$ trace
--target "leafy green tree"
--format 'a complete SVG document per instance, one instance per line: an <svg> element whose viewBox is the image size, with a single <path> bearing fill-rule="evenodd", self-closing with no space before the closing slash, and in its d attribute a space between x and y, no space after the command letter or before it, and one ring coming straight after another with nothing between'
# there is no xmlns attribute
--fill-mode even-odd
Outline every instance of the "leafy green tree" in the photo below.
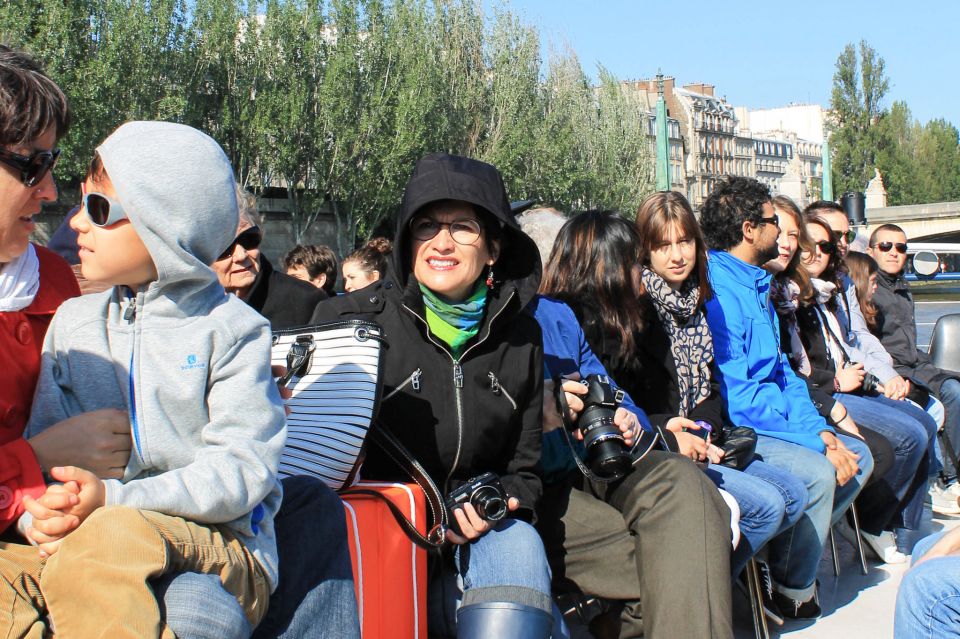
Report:
<svg viewBox="0 0 960 639"><path fill-rule="evenodd" d="M935 119L927 123L923 128L917 140L917 179L925 202L960 201L960 150L957 127L942 119Z"/></svg>
<svg viewBox="0 0 960 639"><path fill-rule="evenodd" d="M74 126L65 141L58 175L64 200L72 203L95 146L123 121L134 119L172 119L202 129L220 142L234 166L239 182L260 191L285 189L294 239L299 240L326 213L332 214L340 253L348 252L358 239L394 216L401 205L402 189L416 160L427 152L446 151L477 157L498 166L513 197L532 197L563 208L616 207L630 212L649 187L649 153L642 112L603 69L599 88L593 86L573 54L554 55L544 70L537 31L504 9L485 16L482 0L60 0L56 2L9 0L0 4L0 39L34 53L65 91L75 113Z"/></svg>
<svg viewBox="0 0 960 639"><path fill-rule="evenodd" d="M653 190L652 142L647 136L646 115L636 92L627 90L608 70L600 68L600 84L596 91L597 105L597 115L594 133L590 138L591 157L588 165L592 173L587 205L591 208L613 208L632 218L644 197Z"/></svg>
<svg viewBox="0 0 960 639"><path fill-rule="evenodd" d="M906 103L898 101L893 104L889 112L882 117L878 126L878 144L876 156L876 166L882 175L887 192L888 204L892 206L919 202L922 198L917 172L916 147L920 126L913 118Z"/></svg>
<svg viewBox="0 0 960 639"><path fill-rule="evenodd" d="M543 96L541 123L528 180L531 198L539 200L543 204L566 210L580 210L586 207L585 195L590 187L587 177L587 133L596 117L596 110L591 86L575 55L569 51L562 54L553 54L549 60L542 90Z"/></svg>
<svg viewBox="0 0 960 639"><path fill-rule="evenodd" d="M496 166L503 176L509 195L515 199L526 199L529 190L531 166L538 141L543 108L543 98L540 85L540 43L536 32L509 13L501 13L496 16L492 34L485 44L489 80L486 87L484 134L479 141L475 156Z"/></svg>
<svg viewBox="0 0 960 639"><path fill-rule="evenodd" d="M859 55L854 45L848 44L836 62L831 101L832 119L831 147L833 152L834 189L839 193L850 191L862 191L873 174L879 132L877 126L884 113L881 103L889 88L889 81L886 77L884 60L864 40L859 43Z"/></svg>

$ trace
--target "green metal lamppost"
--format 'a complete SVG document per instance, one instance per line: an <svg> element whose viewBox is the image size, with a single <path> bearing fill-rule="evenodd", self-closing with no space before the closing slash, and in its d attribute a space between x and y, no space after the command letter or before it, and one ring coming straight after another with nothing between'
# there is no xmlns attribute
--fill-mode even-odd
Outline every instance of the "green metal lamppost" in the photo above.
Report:
<svg viewBox="0 0 960 639"><path fill-rule="evenodd" d="M821 200L833 201L832 171L829 142L825 136L822 146L822 187Z"/></svg>

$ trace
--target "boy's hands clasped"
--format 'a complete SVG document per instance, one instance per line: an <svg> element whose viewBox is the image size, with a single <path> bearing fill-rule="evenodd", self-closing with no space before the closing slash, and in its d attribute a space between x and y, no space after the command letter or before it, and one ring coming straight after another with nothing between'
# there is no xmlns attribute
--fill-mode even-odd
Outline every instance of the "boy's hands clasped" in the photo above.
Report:
<svg viewBox="0 0 960 639"><path fill-rule="evenodd" d="M45 557L54 554L65 536L74 530L93 512L105 504L105 487L103 482L92 472L73 466L53 467L49 473L55 480L62 483L48 486L46 492L38 499L24 498L24 507L33 517L33 523L26 533L31 540L38 545L41 555Z"/></svg>

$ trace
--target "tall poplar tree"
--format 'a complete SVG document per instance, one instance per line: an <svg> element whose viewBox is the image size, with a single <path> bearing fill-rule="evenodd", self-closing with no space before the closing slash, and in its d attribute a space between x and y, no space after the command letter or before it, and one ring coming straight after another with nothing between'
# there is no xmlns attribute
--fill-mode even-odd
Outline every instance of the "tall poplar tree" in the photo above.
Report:
<svg viewBox="0 0 960 639"><path fill-rule="evenodd" d="M863 191L874 172L879 138L878 123L885 112L881 103L889 88L889 81L886 76L884 60L864 41L860 41L859 50L849 43L836 62L831 101L831 148L833 153L834 189L838 194L847 191Z"/></svg>

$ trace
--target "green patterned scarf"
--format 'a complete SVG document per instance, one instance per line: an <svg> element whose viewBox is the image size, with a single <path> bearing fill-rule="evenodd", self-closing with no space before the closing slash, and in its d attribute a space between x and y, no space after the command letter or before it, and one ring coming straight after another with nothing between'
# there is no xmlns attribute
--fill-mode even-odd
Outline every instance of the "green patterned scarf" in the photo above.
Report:
<svg viewBox="0 0 960 639"><path fill-rule="evenodd" d="M431 332L450 346L455 358L459 359L467 342L478 333L485 308L488 288L481 278L465 302L451 304L443 300L428 288L420 283L420 289L423 295L427 322Z"/></svg>

